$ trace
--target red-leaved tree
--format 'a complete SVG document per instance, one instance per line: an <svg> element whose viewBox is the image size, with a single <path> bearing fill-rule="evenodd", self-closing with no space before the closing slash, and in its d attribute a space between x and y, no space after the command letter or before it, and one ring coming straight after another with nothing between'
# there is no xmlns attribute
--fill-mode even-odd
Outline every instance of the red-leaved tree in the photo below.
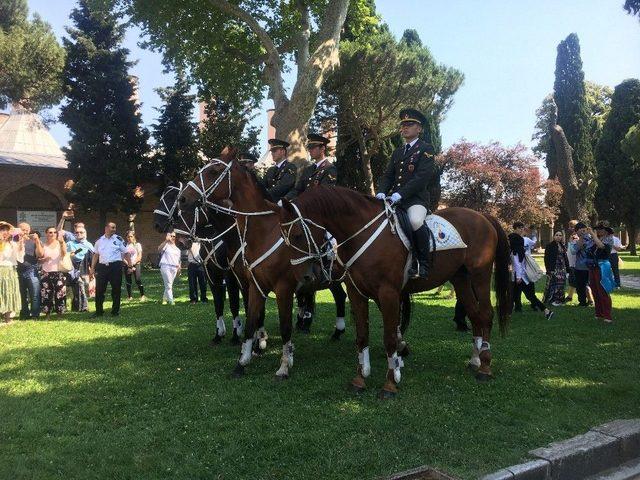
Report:
<svg viewBox="0 0 640 480"><path fill-rule="evenodd" d="M439 160L444 167L443 184L443 202L448 206L466 207L495 216L505 225L509 225L516 221L521 221L527 224L550 224L557 218L561 193L561 187L557 181L545 181L536 165L536 157L521 144L511 147L506 147L497 142L484 145L463 140L451 146Z"/></svg>

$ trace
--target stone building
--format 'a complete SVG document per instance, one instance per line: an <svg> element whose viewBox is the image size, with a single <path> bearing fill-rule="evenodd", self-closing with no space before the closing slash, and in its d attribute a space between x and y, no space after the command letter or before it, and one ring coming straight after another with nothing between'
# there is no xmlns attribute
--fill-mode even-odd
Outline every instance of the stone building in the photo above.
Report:
<svg viewBox="0 0 640 480"><path fill-rule="evenodd" d="M68 205L65 195L65 184L70 177L64 154L37 115L15 108L9 114L0 112L0 219L15 224L21 221L25 221L32 225L33 229L43 232L46 228L57 224ZM158 203L158 198L155 194L156 187L150 184L143 186L145 197L141 210L136 214L134 227L145 252L145 256L155 253L155 248L164 238L153 230L153 211ZM89 239L93 241L103 234L103 226L99 225L98 212L83 213L76 210L76 219L86 224ZM108 219L116 222L120 233L128 229L130 223L125 213L108 215ZM66 228L71 229L71 225L67 223Z"/></svg>

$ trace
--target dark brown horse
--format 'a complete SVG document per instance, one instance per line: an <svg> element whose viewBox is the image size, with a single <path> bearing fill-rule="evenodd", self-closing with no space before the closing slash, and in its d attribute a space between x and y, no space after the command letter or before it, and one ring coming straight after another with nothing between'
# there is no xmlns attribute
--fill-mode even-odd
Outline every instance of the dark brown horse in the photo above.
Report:
<svg viewBox="0 0 640 480"><path fill-rule="evenodd" d="M483 380L491 377L491 352L489 343L492 326L493 310L490 299L491 277L494 262L496 266L495 278L499 322L502 333L506 331L510 316L509 248L507 236L495 218L464 208L448 208L437 213L456 227L468 248L437 251L428 280L411 280L405 284L405 269L408 252L399 238L388 225L382 225L387 216L381 200L341 187L319 186L302 194L294 203L284 202L280 214L283 234L296 255L296 277L302 279L318 276L321 269L326 271L327 259L333 254L326 249L326 231L334 236L337 242L337 263L347 264L346 282L351 306L356 322L359 365L352 386L359 391L365 387L365 377L370 373L368 343L368 299L374 299L382 312L384 327L384 343L388 361L386 381L381 394L384 398L396 395L402 361L397 353L401 294L431 290L447 281L451 281L471 320L473 333L473 352L470 365L477 368L477 378ZM374 236L374 232L380 233L370 245L364 246Z"/></svg>
<svg viewBox="0 0 640 480"><path fill-rule="evenodd" d="M291 251L287 249L281 236L279 218L276 211L280 208L268 200L264 190L258 183L253 173L236 162L216 159L201 170L193 181L189 182L182 192L179 203L180 215L189 226L212 222L218 231L230 223L236 227L230 232L241 251L231 262L243 285L247 285L248 295L245 335L240 358L233 372L235 376L240 376L251 359L251 347L255 330L268 293L275 292L278 308L283 349L280 368L276 373L278 378L287 378L293 362L292 325L292 310L294 294L298 288L298 282L291 268ZM195 211L206 213L206 217L195 218Z"/></svg>

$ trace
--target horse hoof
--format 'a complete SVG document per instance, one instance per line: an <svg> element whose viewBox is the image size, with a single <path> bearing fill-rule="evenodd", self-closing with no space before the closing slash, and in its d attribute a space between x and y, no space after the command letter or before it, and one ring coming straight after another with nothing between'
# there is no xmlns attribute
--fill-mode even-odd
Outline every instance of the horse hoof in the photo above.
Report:
<svg viewBox="0 0 640 480"><path fill-rule="evenodd" d="M217 334L216 335L216 336L210 340L209 345L211 346L215 346L221 343L223 337L222 337Z"/></svg>
<svg viewBox="0 0 640 480"><path fill-rule="evenodd" d="M388 400L395 399L397 395L397 392L393 392L384 389L380 391L379 395L379 399L382 400Z"/></svg>
<svg viewBox="0 0 640 480"><path fill-rule="evenodd" d="M405 344L403 348L398 352L398 355L404 358L409 356L410 354L410 350L407 344Z"/></svg>
<svg viewBox="0 0 640 480"><path fill-rule="evenodd" d="M479 372L476 372L475 377L478 382L485 383L493 379L493 375L491 374L481 372L477 371Z"/></svg>
<svg viewBox="0 0 640 480"><path fill-rule="evenodd" d="M346 329L338 329L336 328L330 338L331 340L335 341L339 341L342 335L344 334L345 330Z"/></svg>
<svg viewBox="0 0 640 480"><path fill-rule="evenodd" d="M289 375L288 374L282 375L277 375L276 373L275 378L278 381L285 381L289 379Z"/></svg>
<svg viewBox="0 0 640 480"><path fill-rule="evenodd" d="M245 367L242 365L238 363L234 368L231 374L232 379L233 378L241 378L245 373Z"/></svg>
<svg viewBox="0 0 640 480"><path fill-rule="evenodd" d="M478 372L479 366L476 365L470 362L467 364L467 368L471 373L475 374Z"/></svg>

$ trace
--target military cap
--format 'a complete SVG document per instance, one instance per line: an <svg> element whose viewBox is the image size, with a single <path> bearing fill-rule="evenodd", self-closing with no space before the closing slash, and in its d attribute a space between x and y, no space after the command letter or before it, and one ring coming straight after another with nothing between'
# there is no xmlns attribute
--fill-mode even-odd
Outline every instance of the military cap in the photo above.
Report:
<svg viewBox="0 0 640 480"><path fill-rule="evenodd" d="M414 109L406 108L401 110L399 115L400 123L411 122L420 124L422 127L426 122L426 117L421 113Z"/></svg>
<svg viewBox="0 0 640 480"><path fill-rule="evenodd" d="M327 138L317 134L312 133L307 135L307 148L312 147L319 145L325 145L325 146L330 143L330 140Z"/></svg>
<svg viewBox="0 0 640 480"><path fill-rule="evenodd" d="M242 162L249 162L254 163L258 162L258 159L254 155L247 152L245 152L240 155L239 161Z"/></svg>
<svg viewBox="0 0 640 480"><path fill-rule="evenodd" d="M609 234L613 234L614 232L614 230L609 226L602 222L599 222L599 223L595 225L594 230L604 230Z"/></svg>
<svg viewBox="0 0 640 480"><path fill-rule="evenodd" d="M275 138L271 139L269 139L268 142L270 146L271 149L276 148L282 148L287 149L290 145L288 142Z"/></svg>

